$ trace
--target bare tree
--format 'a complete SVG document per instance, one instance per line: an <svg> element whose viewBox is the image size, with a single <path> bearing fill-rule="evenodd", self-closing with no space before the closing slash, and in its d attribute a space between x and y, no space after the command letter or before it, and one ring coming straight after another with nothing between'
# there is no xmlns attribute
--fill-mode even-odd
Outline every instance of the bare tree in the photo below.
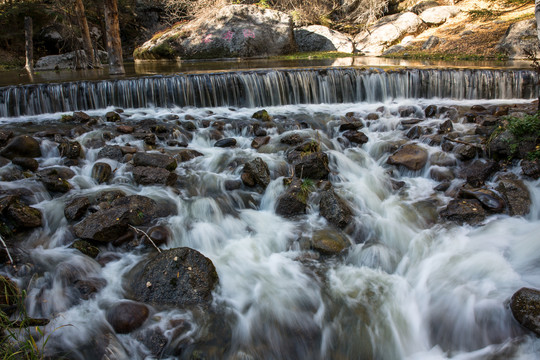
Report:
<svg viewBox="0 0 540 360"><path fill-rule="evenodd" d="M85 51L88 63L88 67L91 68L95 67L98 63L96 61L96 57L94 53L87 20L85 13L85 9L82 0L75 0L75 10L78 22L81 30L83 43L83 47Z"/></svg>
<svg viewBox="0 0 540 360"><path fill-rule="evenodd" d="M535 14L537 25L537 35L540 41L540 0L535 0Z"/></svg>
<svg viewBox="0 0 540 360"><path fill-rule="evenodd" d="M109 73L114 75L125 74L125 70L123 64L119 22L117 0L104 0L104 11L106 28L107 44L107 50L109 58Z"/></svg>

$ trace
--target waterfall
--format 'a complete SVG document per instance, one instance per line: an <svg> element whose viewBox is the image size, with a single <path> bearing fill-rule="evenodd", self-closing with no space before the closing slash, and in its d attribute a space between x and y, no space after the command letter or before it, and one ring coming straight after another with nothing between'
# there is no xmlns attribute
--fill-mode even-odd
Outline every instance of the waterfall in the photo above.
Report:
<svg viewBox="0 0 540 360"><path fill-rule="evenodd" d="M63 83L0 87L0 117L8 117L105 108L109 106L125 108L168 107L176 106L213 107L225 106L246 107L274 106L294 104L348 103L368 101L374 102L400 98L409 98L494 99L506 99L515 98L530 99L536 96L536 75L530 70L463 70L413 69L384 71L379 69L335 68L331 69L305 69L269 70L197 74L184 74L98 81L82 81Z"/></svg>

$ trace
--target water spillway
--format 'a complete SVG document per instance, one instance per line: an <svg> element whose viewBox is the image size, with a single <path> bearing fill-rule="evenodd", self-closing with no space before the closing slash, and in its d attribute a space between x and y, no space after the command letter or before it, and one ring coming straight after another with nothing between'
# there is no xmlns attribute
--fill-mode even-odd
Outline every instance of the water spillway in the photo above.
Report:
<svg viewBox="0 0 540 360"><path fill-rule="evenodd" d="M530 99L535 97L537 80L534 72L526 70L459 70L413 69L384 71L371 69L334 68L323 69L266 70L199 74L185 74L99 81L83 81L53 84L11 86L0 88L0 117L9 117L81 110L101 109L110 106L125 108L168 107L176 106L213 107L225 106L244 107L273 106L295 104L307 104L369 102L384 101L399 98L421 98L482 99L509 99L513 98Z"/></svg>

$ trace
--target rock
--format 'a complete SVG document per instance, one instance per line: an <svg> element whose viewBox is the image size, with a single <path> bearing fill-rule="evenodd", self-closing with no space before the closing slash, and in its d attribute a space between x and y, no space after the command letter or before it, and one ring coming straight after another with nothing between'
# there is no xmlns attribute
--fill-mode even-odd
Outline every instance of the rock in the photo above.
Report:
<svg viewBox="0 0 540 360"><path fill-rule="evenodd" d="M534 18L517 22L510 25L504 36L496 47L497 51L506 54L511 58L526 58L525 50L529 48L537 49L540 45L537 34L536 25L536 21Z"/></svg>
<svg viewBox="0 0 540 360"><path fill-rule="evenodd" d="M515 293L514 293L510 301L510 308L515 319L524 327L532 331L538 335L540 335L540 291L536 289L526 288L522 288Z"/></svg>
<svg viewBox="0 0 540 360"><path fill-rule="evenodd" d="M108 309L106 313L106 318L117 334L127 334L139 328L145 322L149 315L149 310L147 306L143 304L130 301L122 301L115 304Z"/></svg>
<svg viewBox="0 0 540 360"><path fill-rule="evenodd" d="M80 111L76 112L74 112L72 116L72 121L80 123L87 123L93 118L84 112Z"/></svg>
<svg viewBox="0 0 540 360"><path fill-rule="evenodd" d="M521 168L524 175L530 177L534 179L538 179L540 176L540 160L537 159L533 161L527 160L523 160L521 163Z"/></svg>
<svg viewBox="0 0 540 360"><path fill-rule="evenodd" d="M518 143L517 142L513 134L508 130L504 130L499 134L495 136L490 137L489 141L487 144L487 152L490 157L497 160L503 159L507 159L513 156L515 152L514 149L511 149L510 144Z"/></svg>
<svg viewBox="0 0 540 360"><path fill-rule="evenodd" d="M40 210L31 207L21 202L17 199L9 200L9 205L4 209L2 210L2 214L8 217L14 224L14 228L21 229L26 229L38 227L42 226L42 214Z"/></svg>
<svg viewBox="0 0 540 360"><path fill-rule="evenodd" d="M426 10L431 8L438 7L439 3L437 1L429 0L427 1L423 1L413 6L410 11L418 15Z"/></svg>
<svg viewBox="0 0 540 360"><path fill-rule="evenodd" d="M436 105L430 105L425 108L424 113L427 119L428 118L432 118L436 116L438 112L438 109Z"/></svg>
<svg viewBox="0 0 540 360"><path fill-rule="evenodd" d="M351 38L345 34L332 30L325 26L319 25L311 25L309 26L301 27L294 30L294 36L300 52L312 52L321 51L325 52L330 51L334 51L346 53L354 53L354 44Z"/></svg>
<svg viewBox="0 0 540 360"><path fill-rule="evenodd" d="M415 115L416 111L415 107L413 106L401 106L398 108L399 116L402 117L410 117ZM421 121L421 119L413 119L413 121L417 122Z"/></svg>
<svg viewBox="0 0 540 360"><path fill-rule="evenodd" d="M124 155L122 150L120 146L116 145L108 145L104 147L98 152L97 158L107 158L112 159L119 162L122 161Z"/></svg>
<svg viewBox="0 0 540 360"><path fill-rule="evenodd" d="M159 225L151 228L147 232L149 236L156 246L165 245L166 245L171 235L169 230L164 226Z"/></svg>
<svg viewBox="0 0 540 360"><path fill-rule="evenodd" d="M31 136L23 135L14 138L0 151L0 155L6 158L11 159L18 157L28 158L32 158L41 157L42 155L39 142Z"/></svg>
<svg viewBox="0 0 540 360"><path fill-rule="evenodd" d="M330 172L328 165L328 155L325 153L320 151L320 145L313 141L310 141L298 146L286 156L288 161L294 166L295 176L315 180L323 180L327 179Z"/></svg>
<svg viewBox="0 0 540 360"><path fill-rule="evenodd" d="M134 132L135 130L136 129L132 126L126 125L120 125L116 127L116 129L119 133L126 134L130 134Z"/></svg>
<svg viewBox="0 0 540 360"><path fill-rule="evenodd" d="M325 190L322 194L319 206L320 206L320 215L324 217L328 222L341 229L345 228L348 225L352 222L352 217L353 213L347 202L340 197L332 190Z"/></svg>
<svg viewBox="0 0 540 360"><path fill-rule="evenodd" d="M532 203L529 191L524 183L520 180L506 179L502 179L498 184L496 189L503 197L508 207L508 213L512 216L523 216L529 213L531 204Z"/></svg>
<svg viewBox="0 0 540 360"><path fill-rule="evenodd" d="M423 25L422 19L412 12L407 12L399 14L387 16L380 19L372 26L367 30L360 32L354 39L357 51L361 51L367 55L377 56L382 54L385 50L407 34L415 34L420 30Z"/></svg>
<svg viewBox="0 0 540 360"><path fill-rule="evenodd" d="M367 143L369 141L368 137L364 133L360 131L355 131L349 130L345 132L344 132L343 136L352 143L360 145Z"/></svg>
<svg viewBox="0 0 540 360"><path fill-rule="evenodd" d="M222 147L220 148L232 147L236 146L237 142L236 139L232 138L226 138L224 139L218 140L214 145L214 147Z"/></svg>
<svg viewBox="0 0 540 360"><path fill-rule="evenodd" d="M302 188L302 180L298 178L293 178L285 192L279 196L276 202L276 214L286 217L291 217L297 215L304 214L306 211L307 201L309 194L309 189Z"/></svg>
<svg viewBox="0 0 540 360"><path fill-rule="evenodd" d="M341 123L338 131L340 132L347 131L356 131L364 127L364 126L363 122L357 119L349 119Z"/></svg>
<svg viewBox="0 0 540 360"><path fill-rule="evenodd" d="M154 200L143 196L135 195L130 196L121 197L113 201L108 209L100 210L88 216L83 220L74 226L74 232L76 236L82 239L103 242L113 242L128 231L128 225L137 226L146 224L162 215L158 206Z"/></svg>
<svg viewBox="0 0 540 360"><path fill-rule="evenodd" d="M323 229L315 232L312 237L311 242L311 247L315 250L324 255L333 255L338 254L351 245L350 243L345 236L344 236L339 232L332 229Z"/></svg>
<svg viewBox="0 0 540 360"><path fill-rule="evenodd" d="M182 247L162 251L154 256L143 265L135 267L138 269L131 282L131 297L135 300L155 306L172 306L180 309L191 306L210 306L212 299L212 292L218 282L218 276L212 261L193 249Z"/></svg>
<svg viewBox="0 0 540 360"><path fill-rule="evenodd" d="M99 255L100 251L98 248L92 245L88 242L84 240L77 240L73 242L73 243L70 247L75 249L79 251L85 255L91 257L91 258L95 258Z"/></svg>
<svg viewBox="0 0 540 360"><path fill-rule="evenodd" d="M431 35L422 45L422 50L430 50L439 45L440 39L436 36Z"/></svg>
<svg viewBox="0 0 540 360"><path fill-rule="evenodd" d="M0 177L2 181L4 181L8 182L20 180L25 178L24 174L19 168L15 167L5 167L0 170Z"/></svg>
<svg viewBox="0 0 540 360"><path fill-rule="evenodd" d="M175 58L192 59L232 58L240 57L269 56L285 54L295 51L296 47L293 31L291 17L284 13L251 5L228 5L207 14L204 20L193 21L185 25L175 26L150 40L145 43L133 53L135 59L171 59Z"/></svg>
<svg viewBox="0 0 540 360"><path fill-rule="evenodd" d="M460 13L460 9L455 6L438 6L432 7L427 9L420 13L419 18L425 23L429 25L438 25L442 24L448 20L448 19L453 17Z"/></svg>
<svg viewBox="0 0 540 360"><path fill-rule="evenodd" d="M169 171L173 171L177 168L177 163L175 159L171 156L159 153L155 153L137 152L133 157L133 162L135 166L150 167L156 167L165 169Z"/></svg>
<svg viewBox="0 0 540 360"><path fill-rule="evenodd" d="M120 116L117 112L113 111L110 111L105 114L105 118L107 122L116 122L120 121Z"/></svg>
<svg viewBox="0 0 540 360"><path fill-rule="evenodd" d="M459 177L465 179L467 183L474 187L481 187L484 183L494 172L498 170L498 165L495 161L489 160L479 160L474 161L466 167L460 170Z"/></svg>
<svg viewBox="0 0 540 360"><path fill-rule="evenodd" d="M449 133L453 131L453 124L451 120L447 120L440 124L438 132L440 134L445 134Z"/></svg>
<svg viewBox="0 0 540 360"><path fill-rule="evenodd" d="M70 159L77 159L81 157L82 151L82 147L80 143L78 142L74 142L66 141L64 142L63 142L58 145L58 149L60 153L60 156L63 157Z"/></svg>
<svg viewBox="0 0 540 360"><path fill-rule="evenodd" d="M406 134L406 136L410 139L417 139L424 135L425 135L425 130L423 127L419 126L413 126Z"/></svg>
<svg viewBox="0 0 540 360"><path fill-rule="evenodd" d="M431 165L434 165L444 167L451 167L456 165L457 163L456 159L452 156L444 152L435 152L437 153L433 153L430 157L430 161Z"/></svg>
<svg viewBox="0 0 540 360"><path fill-rule="evenodd" d="M78 279L73 282L73 287L77 290L79 298L85 300L89 300L106 285L106 281L104 279L94 278L90 278L86 279Z"/></svg>
<svg viewBox="0 0 540 360"><path fill-rule="evenodd" d="M39 163L35 159L31 158L19 157L17 157L12 159L12 163L16 165L21 167L24 170L36 171L39 167Z"/></svg>
<svg viewBox="0 0 540 360"><path fill-rule="evenodd" d="M268 144L270 140L270 136L265 136L261 137L255 137L251 144L251 147L255 149L258 149L264 145Z"/></svg>
<svg viewBox="0 0 540 360"><path fill-rule="evenodd" d="M77 197L65 206L64 210L64 214L67 219L71 221L79 220L84 216L90 205L90 200L86 197Z"/></svg>
<svg viewBox="0 0 540 360"><path fill-rule="evenodd" d="M142 166L138 166L133 169L133 175L136 182L141 185L162 185L171 186L175 184L177 179L177 174L162 168Z"/></svg>
<svg viewBox="0 0 540 360"><path fill-rule="evenodd" d="M242 181L248 186L254 187L252 186L258 185L265 189L270 182L270 174L268 165L259 157L249 162L244 165L242 176Z"/></svg>
<svg viewBox="0 0 540 360"><path fill-rule="evenodd" d="M459 197L464 198L475 199L479 201L485 209L491 212L498 213L503 211L505 207L505 203L503 199L499 197L496 193L490 190L486 189L474 189L470 190L466 189L461 189L459 192Z"/></svg>
<svg viewBox="0 0 540 360"><path fill-rule="evenodd" d="M37 71L42 71L74 69L83 69L87 68L88 64L88 59L84 50L79 50L57 55L50 55L39 58L36 62L34 68Z"/></svg>
<svg viewBox="0 0 540 360"><path fill-rule="evenodd" d="M108 182L110 179L112 175L112 170L111 166L107 163L100 162L96 162L92 168L91 177L99 183L99 184Z"/></svg>
<svg viewBox="0 0 540 360"><path fill-rule="evenodd" d="M440 212L440 216L444 219L457 222L458 224L462 224L467 223L473 225L477 224L483 221L486 215L481 203L475 199L469 199L465 200L459 199L455 199L450 201L450 202L444 210Z"/></svg>
<svg viewBox="0 0 540 360"><path fill-rule="evenodd" d="M268 122L272 121L272 117L269 115L267 111L263 109L256 112L251 116L253 117L251 118L260 120L264 122Z"/></svg>
<svg viewBox="0 0 540 360"><path fill-rule="evenodd" d="M477 154L478 150L479 149L475 146L467 144L458 144L453 148L453 152L458 159L464 161L470 160L475 158Z"/></svg>
<svg viewBox="0 0 540 360"><path fill-rule="evenodd" d="M186 162L191 160L197 157L203 156L205 155L195 150L189 149L183 149L178 152L176 157L179 162Z"/></svg>
<svg viewBox="0 0 540 360"><path fill-rule="evenodd" d="M0 129L0 147L1 147L5 146L8 142L8 140L12 138L13 134L13 132L9 130Z"/></svg>
<svg viewBox="0 0 540 360"><path fill-rule="evenodd" d="M290 134L285 135L280 139L280 143L293 146L303 143L306 139L299 134L297 133L292 133Z"/></svg>
<svg viewBox="0 0 540 360"><path fill-rule="evenodd" d="M42 170L37 173L39 180L44 184L48 191L55 192L65 193L72 189L72 185L66 180L68 180L75 176L75 173L70 169L66 167L53 167L51 168L47 168Z"/></svg>
<svg viewBox="0 0 540 360"><path fill-rule="evenodd" d="M414 144L406 144L401 147L392 155L388 158L387 163L393 165L403 166L410 170L416 171L422 169L425 165L427 163L428 155L427 151L419 146Z"/></svg>
<svg viewBox="0 0 540 360"><path fill-rule="evenodd" d="M430 177L436 181L441 182L447 182L452 180L455 178L454 174L450 169L443 167L432 167L430 170Z"/></svg>

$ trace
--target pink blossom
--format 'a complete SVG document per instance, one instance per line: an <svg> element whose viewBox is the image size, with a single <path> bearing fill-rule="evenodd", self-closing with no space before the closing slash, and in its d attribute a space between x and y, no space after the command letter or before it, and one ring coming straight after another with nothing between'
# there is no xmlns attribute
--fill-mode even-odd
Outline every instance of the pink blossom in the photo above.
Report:
<svg viewBox="0 0 540 360"><path fill-rule="evenodd" d="M245 38L255 38L255 34L252 30L248 29L244 29L243 32L244 39Z"/></svg>
<svg viewBox="0 0 540 360"><path fill-rule="evenodd" d="M233 36L234 36L234 32L229 30L228 32L223 35L223 39L228 40L228 41L232 40Z"/></svg>
<svg viewBox="0 0 540 360"><path fill-rule="evenodd" d="M211 42L212 42L213 38L212 40L212 34L207 34L203 39L203 43L207 44Z"/></svg>

